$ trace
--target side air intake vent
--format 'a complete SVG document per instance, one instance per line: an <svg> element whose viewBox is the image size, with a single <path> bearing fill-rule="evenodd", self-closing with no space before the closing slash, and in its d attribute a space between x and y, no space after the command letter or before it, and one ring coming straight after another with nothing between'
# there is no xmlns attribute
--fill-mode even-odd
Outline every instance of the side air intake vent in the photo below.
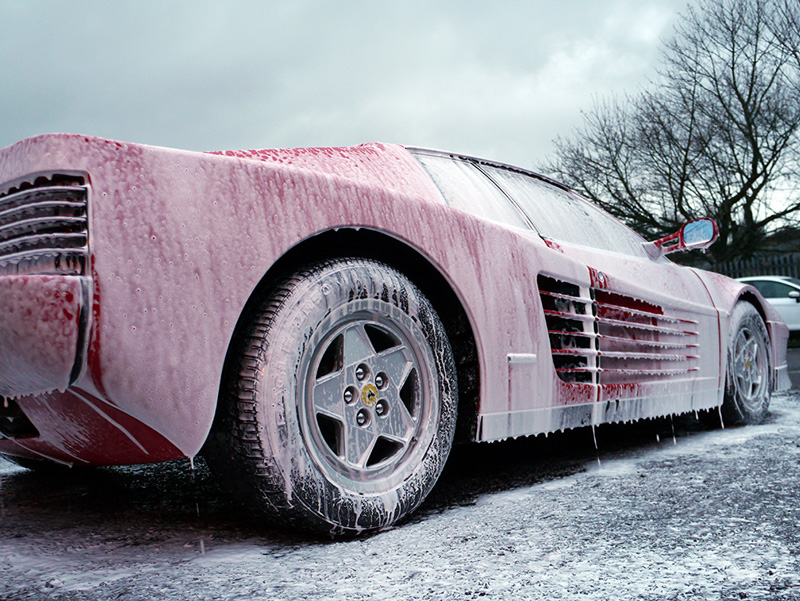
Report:
<svg viewBox="0 0 800 601"><path fill-rule="evenodd" d="M662 307L635 298L604 290L582 287L542 275L537 278L547 326L554 366L560 379L570 383L619 384L679 378L697 370L699 361L697 336L697 322L666 314Z"/></svg>
<svg viewBox="0 0 800 601"><path fill-rule="evenodd" d="M85 273L88 254L88 221L87 210L88 188L85 177L80 175L51 173L34 176L25 181L0 186L0 274L56 274L81 275Z"/></svg>

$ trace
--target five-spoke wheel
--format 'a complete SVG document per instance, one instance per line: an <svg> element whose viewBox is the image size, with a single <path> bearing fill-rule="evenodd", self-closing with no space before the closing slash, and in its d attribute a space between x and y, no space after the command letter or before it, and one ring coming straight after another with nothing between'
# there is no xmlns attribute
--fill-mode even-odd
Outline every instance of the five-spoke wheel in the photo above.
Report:
<svg viewBox="0 0 800 601"><path fill-rule="evenodd" d="M386 265L362 259L341 259L315 265L292 276L268 292L239 340L226 375L226 388L206 452L213 469L252 506L278 521L289 521L307 529L330 532L355 532L387 526L415 509L435 484L453 441L457 403L454 361L444 328L427 298L403 275Z"/></svg>
<svg viewBox="0 0 800 601"><path fill-rule="evenodd" d="M762 318L753 305L747 302L740 302L735 307L731 317L726 389L722 410L723 418L726 423L747 424L758 423L762 421L768 409L770 398L770 385L771 359L768 334Z"/></svg>
<svg viewBox="0 0 800 601"><path fill-rule="evenodd" d="M396 474L402 476L401 464L413 459L418 442L425 439L424 425L439 418L438 396L430 394L431 378L427 368L429 358L415 340L414 334L398 321L373 312L354 312L333 323L310 354L309 362L303 371L305 385L300 406L301 424L308 448L321 469L330 479L350 479L358 489L371 490L373 481Z"/></svg>

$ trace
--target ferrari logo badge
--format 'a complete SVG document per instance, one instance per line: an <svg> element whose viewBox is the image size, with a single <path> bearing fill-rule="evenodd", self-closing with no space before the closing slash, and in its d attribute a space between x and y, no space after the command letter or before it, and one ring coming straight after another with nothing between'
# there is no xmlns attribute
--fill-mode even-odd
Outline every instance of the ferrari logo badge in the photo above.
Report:
<svg viewBox="0 0 800 601"><path fill-rule="evenodd" d="M378 399L378 391L375 385L370 383L365 386L362 390L362 400L365 405L369 406L373 406L377 403Z"/></svg>

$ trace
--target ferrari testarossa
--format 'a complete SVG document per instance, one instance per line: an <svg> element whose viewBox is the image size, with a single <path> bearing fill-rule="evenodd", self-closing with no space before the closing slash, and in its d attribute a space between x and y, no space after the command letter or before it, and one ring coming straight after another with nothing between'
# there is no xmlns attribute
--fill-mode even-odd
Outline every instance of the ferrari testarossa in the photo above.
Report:
<svg viewBox="0 0 800 601"><path fill-rule="evenodd" d="M454 440L487 441L715 408L728 423L757 423L766 415L771 392L787 388L786 327L754 288L713 273L682 267L663 257L668 252L709 246L718 234L713 220L695 220L670 237L651 243L560 184L522 169L457 154L380 144L351 147L194 153L67 134L30 138L0 150L0 454L26 467L136 464L192 457L202 450L211 467L238 498L276 522L317 531L350 533L388 526L418 507L438 478Z"/></svg>

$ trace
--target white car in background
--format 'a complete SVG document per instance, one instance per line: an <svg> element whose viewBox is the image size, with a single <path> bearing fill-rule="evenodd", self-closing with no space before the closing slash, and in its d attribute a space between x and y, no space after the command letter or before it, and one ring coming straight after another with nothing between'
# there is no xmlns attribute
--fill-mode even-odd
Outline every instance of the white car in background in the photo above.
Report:
<svg viewBox="0 0 800 601"><path fill-rule="evenodd" d="M800 333L800 279L784 276L759 276L739 278L737 279L755 287L762 295L777 311L792 333Z"/></svg>

